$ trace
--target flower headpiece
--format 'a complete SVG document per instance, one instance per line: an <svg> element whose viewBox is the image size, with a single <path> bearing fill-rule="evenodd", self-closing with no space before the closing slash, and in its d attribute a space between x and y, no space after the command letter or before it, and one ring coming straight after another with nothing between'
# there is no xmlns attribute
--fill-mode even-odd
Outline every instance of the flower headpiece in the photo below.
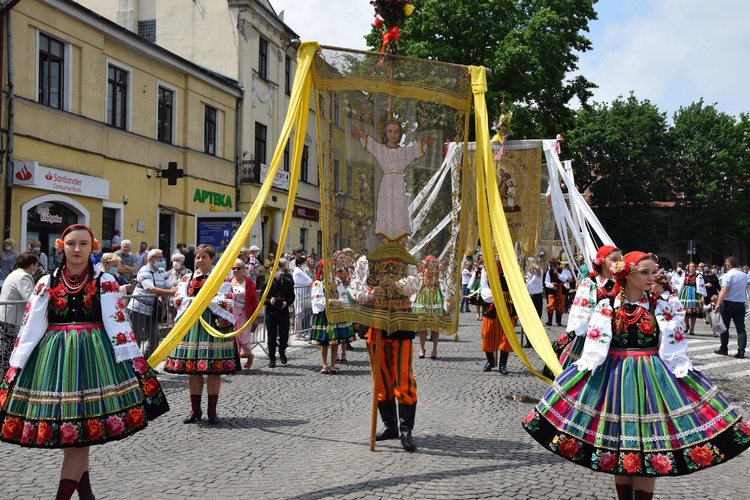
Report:
<svg viewBox="0 0 750 500"><path fill-rule="evenodd" d="M381 52L395 53L400 31L406 19L412 15L415 9L410 0L371 0L370 3L374 8L376 16L374 23L375 28L381 32L383 42L380 51Z"/></svg>
<svg viewBox="0 0 750 500"><path fill-rule="evenodd" d="M598 249L595 257L592 262L593 267L596 272L599 273L602 271L602 266L607 256L614 251L619 250L617 247L610 245L604 245Z"/></svg>
<svg viewBox="0 0 750 500"><path fill-rule="evenodd" d="M91 237L92 243L92 249L95 250L101 248L100 242L95 238L93 232L91 228L85 225L81 224L72 224L65 229L62 234L62 237L55 240L53 247L57 250L62 250L64 246L64 240L65 236L71 232L78 230L86 230Z"/></svg>
<svg viewBox="0 0 750 500"><path fill-rule="evenodd" d="M625 281L626 276L636 271L638 262L651 257L651 254L639 251L634 251L624 255L623 260L613 264L610 268L611 273L617 280L621 282Z"/></svg>

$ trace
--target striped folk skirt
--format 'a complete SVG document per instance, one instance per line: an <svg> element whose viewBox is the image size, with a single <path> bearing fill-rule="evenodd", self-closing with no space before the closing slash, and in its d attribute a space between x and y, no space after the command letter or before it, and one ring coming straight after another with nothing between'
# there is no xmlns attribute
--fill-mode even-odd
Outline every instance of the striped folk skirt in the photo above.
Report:
<svg viewBox="0 0 750 500"><path fill-rule="evenodd" d="M696 286L686 285L682 287L679 293L679 299L686 311L686 317L698 317L702 316L702 311L703 311L700 297L697 293L697 289Z"/></svg>
<svg viewBox="0 0 750 500"><path fill-rule="evenodd" d="M149 421L168 411L168 403L153 371L142 357L117 363L109 338L101 324L52 325L35 348L24 368L17 372L11 367L0 385L0 400L2 407L0 414L2 441L29 447L51 448L84 447L122 439L145 428Z"/></svg>
<svg viewBox="0 0 750 500"><path fill-rule="evenodd" d="M706 376L694 369L682 378L675 378L655 350L619 351L611 350L605 362L594 371L580 371L574 366L567 368L555 380L552 387L522 423L524 427L543 447L575 463L596 471L619 475L656 477L684 475L725 462L750 447L750 422L743 421L737 410Z"/></svg>
<svg viewBox="0 0 750 500"><path fill-rule="evenodd" d="M337 345L357 340L352 323L347 322L343 323L336 323L329 326L325 310L313 315L313 324L310 335L310 344L326 346L329 345Z"/></svg>
<svg viewBox="0 0 750 500"><path fill-rule="evenodd" d="M196 321L183 338L166 359L164 365L164 371L169 373L203 375L216 375L236 373L241 370L238 350L232 338L218 338L211 335L206 331L200 321ZM201 317L219 332L229 334L232 330L233 323L226 321L206 308Z"/></svg>
<svg viewBox="0 0 750 500"><path fill-rule="evenodd" d="M444 300L443 295L439 288L422 288L417 294L412 307L412 313L419 314L441 316L445 314L443 304Z"/></svg>

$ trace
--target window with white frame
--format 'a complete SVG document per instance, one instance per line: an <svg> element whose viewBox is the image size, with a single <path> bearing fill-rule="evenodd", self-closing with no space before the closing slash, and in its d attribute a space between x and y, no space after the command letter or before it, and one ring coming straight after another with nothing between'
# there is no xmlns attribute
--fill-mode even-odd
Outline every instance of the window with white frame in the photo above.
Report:
<svg viewBox="0 0 750 500"><path fill-rule="evenodd" d="M214 156L218 155L218 115L219 113L217 109L208 105L204 105L204 143L203 152Z"/></svg>
<svg viewBox="0 0 750 500"><path fill-rule="evenodd" d="M268 80L268 56L269 44L268 40L263 38L259 38L259 54L258 73L259 77L264 80Z"/></svg>
<svg viewBox="0 0 750 500"><path fill-rule="evenodd" d="M37 100L41 103L59 109L64 109L65 75L66 70L65 63L65 43L44 33L39 33L38 40L38 85Z"/></svg>
<svg viewBox="0 0 750 500"><path fill-rule="evenodd" d="M108 68L107 101L107 112L106 123L117 128L125 130L128 125L128 117L129 71L109 63Z"/></svg>
<svg viewBox="0 0 750 500"><path fill-rule="evenodd" d="M175 98L176 91L159 84L157 99L157 140L170 144L174 142L174 129L176 105Z"/></svg>

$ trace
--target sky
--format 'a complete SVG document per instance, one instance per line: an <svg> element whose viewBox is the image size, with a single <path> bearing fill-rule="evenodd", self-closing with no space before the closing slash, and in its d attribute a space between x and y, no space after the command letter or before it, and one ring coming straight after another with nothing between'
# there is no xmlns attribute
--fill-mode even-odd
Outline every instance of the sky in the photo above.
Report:
<svg viewBox="0 0 750 500"><path fill-rule="evenodd" d="M746 0L716 0L709 2L694 0L601 0L594 5L599 18L589 23L590 31L586 36L593 42L592 50L580 55L578 72L599 87L594 90L594 101L609 103L621 96L626 97L632 92L639 101L648 100L670 119L676 111L702 99L706 105L715 105L719 111L738 117L741 112L750 113L750 30L747 25L750 14L750 3ZM323 45L367 50L363 37L369 30L374 17L374 11L368 0L269 0L278 14L284 10L284 22L304 40L315 40ZM466 64L481 64L476 61L466 61Z"/></svg>

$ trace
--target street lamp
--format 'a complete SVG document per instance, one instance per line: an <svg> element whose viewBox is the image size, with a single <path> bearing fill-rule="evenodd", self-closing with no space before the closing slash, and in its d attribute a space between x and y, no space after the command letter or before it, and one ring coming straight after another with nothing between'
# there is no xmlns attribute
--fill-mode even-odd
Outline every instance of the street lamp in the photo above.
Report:
<svg viewBox="0 0 750 500"><path fill-rule="evenodd" d="M334 194L334 202L339 221L339 225L338 240L336 243L337 250L343 249L343 219L346 200L347 195L343 191L339 191Z"/></svg>

